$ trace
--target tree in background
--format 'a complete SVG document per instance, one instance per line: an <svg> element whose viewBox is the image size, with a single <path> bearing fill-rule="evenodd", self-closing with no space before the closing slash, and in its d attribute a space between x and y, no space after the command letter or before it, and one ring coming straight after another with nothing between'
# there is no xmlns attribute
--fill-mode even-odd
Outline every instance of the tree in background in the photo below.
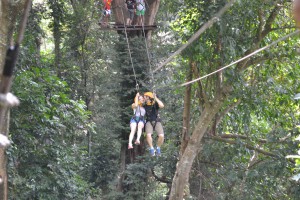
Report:
<svg viewBox="0 0 300 200"><path fill-rule="evenodd" d="M188 182L190 173L194 169L192 164L198 155L202 156L213 142L203 143L204 136L217 139L222 138L231 138L218 140L226 143L242 145L251 152L249 162L245 167L246 174L238 174L242 177L236 192L234 186L238 183L228 184L228 189L233 193L245 196L245 193L237 192L247 182L247 166L252 166L257 158L264 155L276 158L280 157L282 161L276 164L290 168L289 162L284 161L285 151L281 151L281 155L270 152L286 148L292 144L290 139L282 146L281 139L286 137L293 132L298 117L293 103L287 94L296 91L286 88L295 86L285 83L286 89L271 93L270 86L264 84L263 76L277 80L279 72L284 73L284 68L280 72L278 62L271 58L283 59L287 61L295 55L294 48L285 49L284 46L291 44L287 42L282 48L258 55L237 64L235 68L225 70L197 83L195 90L200 102L197 117L192 132L182 156L177 165L177 170L174 177L170 199L183 199L184 189ZM242 1L233 5L231 10L222 17L211 29L207 30L191 48L199 53L193 55L189 54L188 59L198 67L194 71L195 77L207 74L230 62L236 58L249 54L267 43L265 40L276 40L280 35L275 31L283 27L292 27L287 32L293 30L292 22L280 16L285 14L284 5L289 5L289 2L253 2L247 5L249 12L243 16L243 21L240 17L246 2ZM182 30L182 38L189 37L197 27L196 21L205 22L224 5L225 1L209 2L198 2L186 1L186 7L175 25L176 30ZM252 137L270 137L275 130L277 145L266 143L263 147L256 142L252 143L248 140ZM262 97L265 101L258 103L256 95L249 97L249 93L254 94L258 90L266 91L264 87L268 88L269 99L274 94L274 99L268 100ZM271 127L264 130L265 133L258 136L253 122L257 120L258 115L260 120L264 117L265 123L257 126ZM245 111L247 101L256 102L251 109L255 114L251 115L251 110ZM239 115L234 114L239 108L249 115L243 118ZM272 74L270 70L272 66L276 66L276 73ZM247 138L245 142L240 141L240 134ZM281 112L276 102L280 99ZM232 122L225 119L228 115L232 118ZM268 111L260 108L268 105ZM287 112L294 117L286 118ZM293 68L289 68L293 73L298 73ZM250 191L246 196L253 197ZM216 161L214 156L208 160ZM211 193L212 199L217 193ZM204 178L206 174L198 174ZM280 197L282 191L276 194ZM264 192L265 198L270 198ZM268 66L261 69L261 65ZM284 123L280 121L278 119L284 119ZM225 127L231 128L228 131Z"/></svg>
<svg viewBox="0 0 300 200"><path fill-rule="evenodd" d="M293 31L294 26L288 17L289 1L239 1L195 42L165 68L155 73L153 81L145 50L145 41L143 37L129 37L129 44L141 92L155 88L167 107L161 112L166 136L162 157L152 158L143 152L145 145L132 151L127 151L127 141L129 133L128 123L132 113L130 106L134 98L136 85L125 35L100 30L97 23L101 14L101 1L65 1L59 0L34 5L30 17L13 89L21 99L22 107L12 112L11 137L14 143L9 150L9 193L12 199L95 199L99 198L116 199L167 199L173 183L170 199L180 199L183 194L185 198L212 199L272 199L292 199L299 196L298 184L290 180L294 164L283 157L292 154L296 147L293 137L299 134L296 126L298 122L297 103L291 98L298 90L298 58L295 48L296 38L292 38L233 67L202 80L185 88L177 86L186 81L209 73ZM148 0L149 9L148 23L156 21L160 27L156 32L147 35L151 63L153 68L183 44L228 1L156 1ZM123 16L117 3L122 1L114 1L112 20L122 23ZM150 13L157 13L156 19Z"/></svg>

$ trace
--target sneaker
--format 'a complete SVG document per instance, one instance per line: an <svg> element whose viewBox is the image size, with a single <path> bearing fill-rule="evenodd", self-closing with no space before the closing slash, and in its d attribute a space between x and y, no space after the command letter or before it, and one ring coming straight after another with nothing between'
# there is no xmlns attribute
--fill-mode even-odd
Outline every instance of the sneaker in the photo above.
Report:
<svg viewBox="0 0 300 200"><path fill-rule="evenodd" d="M154 148L150 148L150 150L149 151L151 156L155 156L155 153Z"/></svg>
<svg viewBox="0 0 300 200"><path fill-rule="evenodd" d="M157 156L161 156L161 151L160 147L157 147L156 150L156 154Z"/></svg>

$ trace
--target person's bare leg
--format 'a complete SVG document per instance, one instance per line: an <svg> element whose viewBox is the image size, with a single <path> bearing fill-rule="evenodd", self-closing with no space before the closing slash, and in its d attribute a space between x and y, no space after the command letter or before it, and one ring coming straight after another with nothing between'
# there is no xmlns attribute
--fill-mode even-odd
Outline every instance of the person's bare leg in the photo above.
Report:
<svg viewBox="0 0 300 200"><path fill-rule="evenodd" d="M147 138L146 136L147 142L150 148L153 148L153 144L152 135L153 134L147 133Z"/></svg>
<svg viewBox="0 0 300 200"><path fill-rule="evenodd" d="M143 122L139 122L138 127L137 135L136 144L140 144L140 139L142 132L143 126L144 128L144 123Z"/></svg>
<svg viewBox="0 0 300 200"><path fill-rule="evenodd" d="M144 26L144 15L142 15L141 18L141 26Z"/></svg>
<svg viewBox="0 0 300 200"><path fill-rule="evenodd" d="M163 145L164 140L164 136L165 135L162 134L158 135L157 146L157 147L161 147L162 143Z"/></svg>
<svg viewBox="0 0 300 200"><path fill-rule="evenodd" d="M105 18L105 24L104 22L105 27L108 27L109 15L106 15Z"/></svg>
<svg viewBox="0 0 300 200"><path fill-rule="evenodd" d="M130 124L131 130L129 137L128 148L132 147L132 141L136 131L136 123L132 123Z"/></svg>

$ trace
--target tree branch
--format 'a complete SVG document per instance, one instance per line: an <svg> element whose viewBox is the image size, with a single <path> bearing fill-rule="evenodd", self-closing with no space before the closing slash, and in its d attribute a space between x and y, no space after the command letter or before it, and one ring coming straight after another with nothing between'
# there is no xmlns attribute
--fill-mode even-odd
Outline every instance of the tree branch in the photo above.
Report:
<svg viewBox="0 0 300 200"><path fill-rule="evenodd" d="M201 81L202 80L197 81L198 83L198 89L200 97L200 103L202 98L203 101L203 104L208 103L208 98L206 94L204 88L203 90L203 85ZM198 69L195 64L192 64L192 68L194 76L196 77L200 77L200 74Z"/></svg>
<svg viewBox="0 0 300 200"><path fill-rule="evenodd" d="M283 7L278 4L277 3L275 7L272 11L269 17L266 22L265 27L264 25L264 30L262 31L261 36L263 38L268 34L270 33L272 29L271 28L272 24L276 18L279 13L279 12L281 9ZM259 43L262 41L260 40L257 42Z"/></svg>
<svg viewBox="0 0 300 200"><path fill-rule="evenodd" d="M219 137L225 139L240 139L247 140L252 139L247 136L243 135L231 134L224 134L216 136L217 137ZM291 134L289 134L285 137L279 139L279 140L272 142L273 141L269 141L265 139L257 139L257 141L264 144L269 143L282 143L286 142L287 139L291 138ZM212 139L214 138L210 138L208 139Z"/></svg>
<svg viewBox="0 0 300 200"><path fill-rule="evenodd" d="M256 38L255 38L253 46L247 51L246 51L244 55L248 55L258 49L259 45L265 36L269 34L272 30L271 25L272 27L272 24L276 18L280 10L281 6L276 4L275 8L274 8L266 21L266 23L263 30L260 33L260 29L257 30ZM247 64L250 59L251 58L248 58L241 62L237 65L237 71L240 72L247 68L250 65L247 65Z"/></svg>
<svg viewBox="0 0 300 200"><path fill-rule="evenodd" d="M218 115L217 116L216 121L216 125L217 127L225 115L229 113L232 109L241 103L241 101L239 98L237 101L233 103L228 106L227 107L225 110Z"/></svg>
<svg viewBox="0 0 300 200"><path fill-rule="evenodd" d="M278 155L271 152L266 151L262 149L254 147L248 144L244 144L245 147L251 150L254 150L265 155L276 158L280 157ZM237 142L233 140L227 139L222 138L218 136L213 136L215 137L211 137L211 139L217 141L226 143L231 144L237 144Z"/></svg>
<svg viewBox="0 0 300 200"><path fill-rule="evenodd" d="M155 173L153 168L151 169L152 173L152 174L156 180L163 183L170 184L172 183L172 180L166 178L166 176L158 177Z"/></svg>

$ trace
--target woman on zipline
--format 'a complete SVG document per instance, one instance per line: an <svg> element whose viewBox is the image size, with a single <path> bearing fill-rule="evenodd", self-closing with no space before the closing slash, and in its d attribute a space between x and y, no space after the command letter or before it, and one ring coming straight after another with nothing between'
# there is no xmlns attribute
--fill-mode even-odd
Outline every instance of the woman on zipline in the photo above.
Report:
<svg viewBox="0 0 300 200"><path fill-rule="evenodd" d="M136 128L138 128L137 133L137 138L135 142L136 146L140 144L140 139L142 132L143 127L144 129L145 120L144 122L144 117L146 112L144 106L143 108L144 101L144 97L138 93L137 93L134 99L134 103L132 104L132 108L134 111L134 115L131 119L130 121L130 125L131 131L129 136L128 149L132 149L133 148L132 141L136 131Z"/></svg>

